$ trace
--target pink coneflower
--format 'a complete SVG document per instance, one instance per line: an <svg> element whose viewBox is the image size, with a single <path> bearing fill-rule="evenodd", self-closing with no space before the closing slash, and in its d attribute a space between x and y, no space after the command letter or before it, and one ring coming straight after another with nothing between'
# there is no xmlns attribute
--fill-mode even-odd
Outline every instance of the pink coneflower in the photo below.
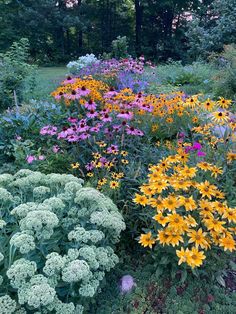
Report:
<svg viewBox="0 0 236 314"><path fill-rule="evenodd" d="M80 134L78 138L80 139L78 140L84 140L90 137L91 135L88 133L83 133L81 134Z"/></svg>
<svg viewBox="0 0 236 314"><path fill-rule="evenodd" d="M131 127L127 127L126 132L127 134L132 135L143 136L144 134L141 130L137 129L135 129L132 125Z"/></svg>
<svg viewBox="0 0 236 314"><path fill-rule="evenodd" d="M66 131L62 131L58 133L57 138L58 139L65 139L67 136L68 135Z"/></svg>
<svg viewBox="0 0 236 314"><path fill-rule="evenodd" d="M53 97L57 100L60 100L64 95L62 92L58 92L60 93Z"/></svg>
<svg viewBox="0 0 236 314"><path fill-rule="evenodd" d="M115 154L118 153L119 150L117 145L111 145L111 146L107 148L107 153L111 154Z"/></svg>
<svg viewBox="0 0 236 314"><path fill-rule="evenodd" d="M133 117L133 113L129 111L121 111L117 116L118 118L122 118L127 120L131 120Z"/></svg>
<svg viewBox="0 0 236 314"><path fill-rule="evenodd" d="M104 167L106 165L108 161L105 157L101 157L99 160L102 164Z"/></svg>
<svg viewBox="0 0 236 314"><path fill-rule="evenodd" d="M79 136L74 134L70 135L69 134L66 138L68 142L77 142L79 140Z"/></svg>
<svg viewBox="0 0 236 314"><path fill-rule="evenodd" d="M28 155L26 158L27 163L30 164L37 159L36 158L36 157L32 155Z"/></svg>
<svg viewBox="0 0 236 314"><path fill-rule="evenodd" d="M90 92L90 91L88 88L87 90L85 86L81 86L83 87L80 89L78 89L78 93L82 96L87 96Z"/></svg>
<svg viewBox="0 0 236 314"><path fill-rule="evenodd" d="M58 145L54 145L52 149L52 150L54 153L58 153L60 151L60 147Z"/></svg>
<svg viewBox="0 0 236 314"><path fill-rule="evenodd" d="M51 136L56 134L57 132L57 127L49 125L46 126L45 125L42 129L41 127L40 134L43 135L51 135Z"/></svg>
<svg viewBox="0 0 236 314"><path fill-rule="evenodd" d="M73 117L69 117L67 120L69 121L67 122L74 123L78 122L78 118Z"/></svg>
<svg viewBox="0 0 236 314"><path fill-rule="evenodd" d="M86 132L89 128L90 127L86 124L86 120L82 119L84 120L80 120L79 125L77 129L78 132Z"/></svg>
<svg viewBox="0 0 236 314"><path fill-rule="evenodd" d="M104 98L111 98L117 95L119 93L116 91L110 91L104 94Z"/></svg>
<svg viewBox="0 0 236 314"><path fill-rule="evenodd" d="M84 104L85 108L89 110L96 110L97 105L94 101L93 103L93 100L89 100L88 102Z"/></svg>
<svg viewBox="0 0 236 314"><path fill-rule="evenodd" d="M87 164L86 163L85 167L87 171L92 171L90 170L94 169L94 164L91 162Z"/></svg>
<svg viewBox="0 0 236 314"><path fill-rule="evenodd" d="M69 76L68 75L67 79L62 82L62 85L72 84L76 82L76 78L72 78Z"/></svg>
<svg viewBox="0 0 236 314"><path fill-rule="evenodd" d="M91 110L85 115L89 118L94 118L99 115L98 114L96 111L92 110Z"/></svg>
<svg viewBox="0 0 236 314"><path fill-rule="evenodd" d="M100 128L95 126L96 127L91 127L90 130L90 132L93 132L98 133L100 130Z"/></svg>
<svg viewBox="0 0 236 314"><path fill-rule="evenodd" d="M112 118L110 117L108 113L104 113L106 114L101 115L101 120L104 122L112 122Z"/></svg>
<svg viewBox="0 0 236 314"><path fill-rule="evenodd" d="M113 131L118 132L122 129L122 126L120 125L114 125L113 126L112 125Z"/></svg>
<svg viewBox="0 0 236 314"><path fill-rule="evenodd" d="M39 157L38 155L38 160L42 161L45 160L45 156L41 155Z"/></svg>

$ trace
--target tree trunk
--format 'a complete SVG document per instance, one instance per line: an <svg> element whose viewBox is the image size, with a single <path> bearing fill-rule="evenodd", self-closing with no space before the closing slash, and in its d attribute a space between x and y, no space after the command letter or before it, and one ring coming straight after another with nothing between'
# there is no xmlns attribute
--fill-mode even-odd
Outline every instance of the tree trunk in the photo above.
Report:
<svg viewBox="0 0 236 314"><path fill-rule="evenodd" d="M139 56L141 53L141 38L142 20L142 8L140 0L135 0L135 46L136 54Z"/></svg>

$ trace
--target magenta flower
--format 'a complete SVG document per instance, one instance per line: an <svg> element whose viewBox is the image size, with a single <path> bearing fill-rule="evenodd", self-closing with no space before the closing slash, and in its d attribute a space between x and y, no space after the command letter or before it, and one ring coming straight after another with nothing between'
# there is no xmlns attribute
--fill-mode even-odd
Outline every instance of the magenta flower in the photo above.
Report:
<svg viewBox="0 0 236 314"><path fill-rule="evenodd" d="M38 160L42 161L45 160L45 156L41 155L39 157L38 155Z"/></svg>
<svg viewBox="0 0 236 314"><path fill-rule="evenodd" d="M90 132L93 132L98 133L100 130L100 128L95 126L96 127L91 127L90 130Z"/></svg>
<svg viewBox="0 0 236 314"><path fill-rule="evenodd" d="M91 110L85 115L89 118L94 118L99 115L98 114L96 111L92 110Z"/></svg>
<svg viewBox="0 0 236 314"><path fill-rule="evenodd" d="M206 153L202 151L198 151L197 154L199 157L203 157L206 156Z"/></svg>
<svg viewBox="0 0 236 314"><path fill-rule="evenodd" d="M90 137L91 135L88 133L83 133L79 135L78 139L80 140L84 140Z"/></svg>
<svg viewBox="0 0 236 314"><path fill-rule="evenodd" d="M133 117L133 113L128 111L124 112L126 111L121 111L117 116L118 118L122 118L127 120L131 120Z"/></svg>
<svg viewBox="0 0 236 314"><path fill-rule="evenodd" d="M74 123L78 122L78 119L74 117L69 117L67 120L69 121L67 122Z"/></svg>
<svg viewBox="0 0 236 314"><path fill-rule="evenodd" d="M115 154L118 153L119 150L117 145L111 145L111 146L107 148L107 153L111 154Z"/></svg>
<svg viewBox="0 0 236 314"><path fill-rule="evenodd" d="M69 77L61 83L64 85L71 84L72 84L76 82L76 78L73 78Z"/></svg>
<svg viewBox="0 0 236 314"><path fill-rule="evenodd" d="M202 146L200 143L196 142L195 141L192 147L194 150L201 150Z"/></svg>
<svg viewBox="0 0 236 314"><path fill-rule="evenodd" d="M36 157L32 155L28 155L26 158L27 163L30 164L37 159L36 158Z"/></svg>
<svg viewBox="0 0 236 314"><path fill-rule="evenodd" d="M104 122L112 122L112 118L110 117L108 113L104 113L106 114L101 115L101 120Z"/></svg>
<svg viewBox="0 0 236 314"><path fill-rule="evenodd" d="M48 126L43 126L45 127L41 128L40 133L42 135L51 135L51 136L56 134L57 132L57 127L50 125L46 125Z"/></svg>
<svg viewBox="0 0 236 314"><path fill-rule="evenodd" d="M66 138L68 142L77 142L79 140L79 136L75 134L71 134L73 135L68 135Z"/></svg>
<svg viewBox="0 0 236 314"><path fill-rule="evenodd" d="M58 153L60 149L61 148L57 145L54 145L52 149L52 150L54 153Z"/></svg>
<svg viewBox="0 0 236 314"><path fill-rule="evenodd" d="M81 89L78 89L78 93L82 96L87 96L90 92L90 90L86 89L87 88L83 86Z"/></svg>
<svg viewBox="0 0 236 314"><path fill-rule="evenodd" d="M89 110L96 110L97 104L91 100L88 101L88 102L84 104L85 108Z"/></svg>
<svg viewBox="0 0 236 314"><path fill-rule="evenodd" d="M132 135L143 136L144 134L141 130L137 129L135 129L132 125L131 127L127 127L126 132L127 134Z"/></svg>
<svg viewBox="0 0 236 314"><path fill-rule="evenodd" d="M85 167L87 171L91 171L94 167L94 164L91 162L87 164L86 163Z"/></svg>

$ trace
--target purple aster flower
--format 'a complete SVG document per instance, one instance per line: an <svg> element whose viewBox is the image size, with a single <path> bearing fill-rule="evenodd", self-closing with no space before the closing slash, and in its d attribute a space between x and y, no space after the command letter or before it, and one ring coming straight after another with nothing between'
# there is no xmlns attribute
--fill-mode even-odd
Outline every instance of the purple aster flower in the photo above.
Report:
<svg viewBox="0 0 236 314"><path fill-rule="evenodd" d="M130 275L125 275L121 278L120 283L120 290L122 294L124 294L132 291L133 288L136 287L136 284L133 277Z"/></svg>

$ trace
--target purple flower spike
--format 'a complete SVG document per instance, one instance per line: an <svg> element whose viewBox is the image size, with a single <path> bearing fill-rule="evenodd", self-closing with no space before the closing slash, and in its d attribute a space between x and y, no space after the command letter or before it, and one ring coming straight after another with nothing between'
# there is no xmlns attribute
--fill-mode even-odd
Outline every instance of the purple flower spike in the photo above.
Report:
<svg viewBox="0 0 236 314"><path fill-rule="evenodd" d="M122 294L124 294L130 292L131 292L131 291L136 285L136 284L133 277L130 275L125 275L121 278L120 283L120 289Z"/></svg>
<svg viewBox="0 0 236 314"><path fill-rule="evenodd" d="M200 143L196 142L194 142L193 147L193 149L197 150L201 150L202 146Z"/></svg>
<svg viewBox="0 0 236 314"><path fill-rule="evenodd" d="M197 154L199 157L203 157L206 156L206 153L202 151L198 151Z"/></svg>

